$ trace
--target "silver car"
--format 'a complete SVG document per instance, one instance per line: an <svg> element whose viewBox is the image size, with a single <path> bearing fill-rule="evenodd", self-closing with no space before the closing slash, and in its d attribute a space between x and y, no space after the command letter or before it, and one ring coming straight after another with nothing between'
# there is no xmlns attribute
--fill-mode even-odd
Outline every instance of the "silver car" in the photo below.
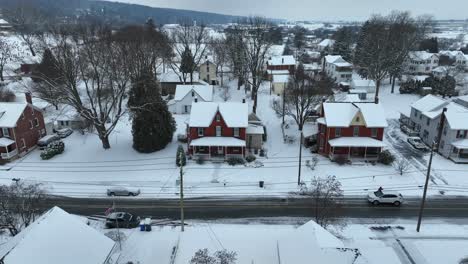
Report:
<svg viewBox="0 0 468 264"><path fill-rule="evenodd" d="M378 191L374 192L370 192L367 197L368 201L374 205L385 204L392 204L396 206L400 206L403 202L403 197L400 193L396 192L389 192Z"/></svg>
<svg viewBox="0 0 468 264"><path fill-rule="evenodd" d="M107 195L110 196L136 196L140 194L140 189L124 187L112 187L108 189L107 190Z"/></svg>

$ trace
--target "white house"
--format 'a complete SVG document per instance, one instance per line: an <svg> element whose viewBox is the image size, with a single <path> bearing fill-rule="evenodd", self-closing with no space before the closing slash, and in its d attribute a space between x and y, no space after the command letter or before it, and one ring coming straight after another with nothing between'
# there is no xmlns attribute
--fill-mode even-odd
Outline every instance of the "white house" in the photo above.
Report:
<svg viewBox="0 0 468 264"><path fill-rule="evenodd" d="M439 153L445 157L448 158L457 163L468 163L468 108L465 112L461 111L460 112L447 110L447 111L444 115L444 123L443 130L439 147Z"/></svg>
<svg viewBox="0 0 468 264"><path fill-rule="evenodd" d="M462 53L462 52L457 54L456 59L455 65L460 68L465 69L463 70L468 71L468 55Z"/></svg>
<svg viewBox="0 0 468 264"><path fill-rule="evenodd" d="M353 65L350 63L346 61L339 55L328 55L324 57L323 66L324 66L324 70L329 77L335 79L336 83L345 82L350 82L352 78Z"/></svg>
<svg viewBox="0 0 468 264"><path fill-rule="evenodd" d="M434 68L436 68L439 64L439 54L431 53L424 51L413 51L409 53L409 54L407 59L404 64L404 69L406 73L414 75L419 74L430 74Z"/></svg>
<svg viewBox="0 0 468 264"><path fill-rule="evenodd" d="M375 93L376 89L376 85L374 81L372 80L363 80L353 79L351 83L351 89L358 90L364 90L368 93Z"/></svg>
<svg viewBox="0 0 468 264"><path fill-rule="evenodd" d="M169 111L176 114L190 114L191 110L192 103L196 100L200 102L209 102L213 101L213 87L209 85L177 85L176 88L174 99L168 102Z"/></svg>
<svg viewBox="0 0 468 264"><path fill-rule="evenodd" d="M320 51L324 51L324 50L333 48L334 44L335 44L335 40L331 39L325 39L321 41L317 46L318 50Z"/></svg>
<svg viewBox="0 0 468 264"><path fill-rule="evenodd" d="M118 255L114 255L115 242L101 233L89 226L77 216L71 215L56 206L44 214L18 234L0 246L0 263L5 264L24 264L28 263L43 264L112 264L116 262Z"/></svg>

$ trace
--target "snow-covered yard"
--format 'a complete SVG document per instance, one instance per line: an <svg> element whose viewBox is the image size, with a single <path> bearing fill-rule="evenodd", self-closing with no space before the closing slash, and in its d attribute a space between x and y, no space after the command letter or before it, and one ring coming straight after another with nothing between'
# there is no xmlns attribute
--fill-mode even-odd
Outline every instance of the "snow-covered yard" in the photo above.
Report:
<svg viewBox="0 0 468 264"><path fill-rule="evenodd" d="M65 140L66 148L65 153L47 161L40 160L40 150L35 150L23 158L0 168L0 183L10 183L12 178L42 183L51 193L79 197L104 197L106 189L110 186L132 186L141 188L141 198L177 198L176 180L180 172L175 165L175 156L177 147L176 134L184 134L189 115L174 115L177 122L177 131L173 141L164 150L150 154L140 154L132 149L131 123L125 116L111 136L110 142L112 147L109 151L102 149L99 139L93 134L80 135L77 131ZM285 133L296 137L295 143L284 143L281 128L281 120L271 108L271 97L269 93L269 83L265 83L260 92L259 99L258 115L266 126L268 138L264 145L267 151L267 157L258 157L258 166L230 166L226 164L213 164L209 162L200 165L190 160L185 168L185 188L188 197L211 196L286 196L297 189L298 157L299 147L297 139L299 135L292 120L286 120L290 125ZM302 167L302 180L307 183L315 176L334 175L341 181L345 195L362 195L381 186L387 189L395 189L408 196L420 196L425 177L428 155L420 154L416 157L410 157L400 151L412 148L406 141L406 136L400 132L397 126L390 126L387 130L385 140L391 150L401 157L407 158L413 164L407 173L400 176L393 166L375 165L367 163L354 163L350 165L340 166L321 156L317 156L319 161L314 170L305 165L315 155L304 149ZM434 160L430 195L463 195L468 193L468 172L467 165L457 165L437 155ZM383 86L381 99L388 119L399 118L399 111L403 111L419 97L411 95L390 94L390 86ZM246 96L244 91L235 89L235 81L231 81L231 101L240 101ZM221 90L217 90L214 101L221 101ZM265 181L265 188L258 188L258 181Z"/></svg>

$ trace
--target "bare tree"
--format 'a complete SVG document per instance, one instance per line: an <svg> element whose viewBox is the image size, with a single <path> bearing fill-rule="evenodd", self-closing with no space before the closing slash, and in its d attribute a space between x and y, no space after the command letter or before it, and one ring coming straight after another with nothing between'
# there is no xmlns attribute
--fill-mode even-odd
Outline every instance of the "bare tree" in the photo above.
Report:
<svg viewBox="0 0 468 264"><path fill-rule="evenodd" d="M222 88L220 96L223 100L225 102L226 102L231 98L231 94L229 88L230 87L222 87L221 90Z"/></svg>
<svg viewBox="0 0 468 264"><path fill-rule="evenodd" d="M411 166L411 164L406 160L408 159L402 158L398 158L397 160L393 162L393 165L396 171L401 175L402 175L408 172Z"/></svg>
<svg viewBox="0 0 468 264"><path fill-rule="evenodd" d="M5 86L0 85L0 102L14 102L16 97L14 93L15 92L13 92Z"/></svg>
<svg viewBox="0 0 468 264"><path fill-rule="evenodd" d="M250 74L250 78L247 78L247 82L251 85L251 96L253 100L253 112L256 113L257 107L257 94L263 80L264 72L264 67L270 50L273 43L270 37L269 32L273 25L266 19L261 17L250 17L243 21L246 28L242 34L243 44L241 47L244 51L246 58L246 63L248 71Z"/></svg>
<svg viewBox="0 0 468 264"><path fill-rule="evenodd" d="M14 236L20 232L24 228L30 225L40 213L41 205L46 198L46 193L40 184L28 184L17 182L9 186L4 185L0 186L0 195L3 199L0 199L0 226L3 226L7 228L12 236Z"/></svg>
<svg viewBox="0 0 468 264"><path fill-rule="evenodd" d="M5 67L8 63L18 59L18 57L15 52L16 47L17 46L10 43L5 39L4 38L0 38L0 81L4 82L4 73Z"/></svg>
<svg viewBox="0 0 468 264"><path fill-rule="evenodd" d="M302 194L311 198L313 203L314 217L315 222L325 228L332 222L333 218L339 210L340 206L339 199L343 197L343 192L341 188L341 184L335 176L327 176L326 178L314 177L310 186L311 187L304 187Z"/></svg>
<svg viewBox="0 0 468 264"><path fill-rule="evenodd" d="M206 249L202 249L198 250L192 258L190 262L190 264L235 264L237 259L237 253L233 251L228 251L225 249L220 251L216 251L214 255L210 255L208 249L204 248Z"/></svg>
<svg viewBox="0 0 468 264"><path fill-rule="evenodd" d="M193 81L193 73L200 64L201 60L205 57L207 49L208 33L205 25L195 26L196 25L191 25L187 22L177 27L174 31L169 33L170 38L175 55L175 57L170 65L176 74L179 74L179 78L185 83L186 83L185 77L180 76L181 70L181 60L185 51L190 49L191 58L194 63L189 73L190 77L190 83L194 82Z"/></svg>
<svg viewBox="0 0 468 264"><path fill-rule="evenodd" d="M111 30L101 25L80 25L72 29L60 29L53 32L50 36L55 44L52 50L57 64L56 67L59 71L60 81L63 85L51 86L63 95L63 103L70 105L86 120L93 125L102 143L104 149L110 149L109 136L120 119L126 112L124 101L132 76L128 63L130 54L111 38Z"/></svg>
<svg viewBox="0 0 468 264"><path fill-rule="evenodd" d="M215 64L216 64L217 69L217 73L220 73L221 81L221 86L224 86L224 67L226 64L228 60L228 46L225 38L220 38L216 39L212 38L210 42L209 47L213 55L213 59Z"/></svg>
<svg viewBox="0 0 468 264"><path fill-rule="evenodd" d="M247 58L246 51L243 46L243 30L237 27L230 29L227 33L226 41L227 47L227 59L234 76L237 80L237 89L240 90L241 86L245 84L246 76L248 71L247 64Z"/></svg>

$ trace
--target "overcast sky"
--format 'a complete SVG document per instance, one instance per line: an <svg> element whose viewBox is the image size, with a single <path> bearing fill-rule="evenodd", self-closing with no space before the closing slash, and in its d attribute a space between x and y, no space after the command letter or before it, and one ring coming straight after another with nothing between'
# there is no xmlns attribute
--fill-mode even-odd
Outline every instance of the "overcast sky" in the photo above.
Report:
<svg viewBox="0 0 468 264"><path fill-rule="evenodd" d="M115 1L140 4L156 7L161 7L204 11L234 15L260 15L273 18L282 18L294 20L364 20L372 14L377 13L386 14L393 10L410 10L414 15L425 14L429 14L433 15L438 19L464 19L468 18L468 0L110 0Z"/></svg>

